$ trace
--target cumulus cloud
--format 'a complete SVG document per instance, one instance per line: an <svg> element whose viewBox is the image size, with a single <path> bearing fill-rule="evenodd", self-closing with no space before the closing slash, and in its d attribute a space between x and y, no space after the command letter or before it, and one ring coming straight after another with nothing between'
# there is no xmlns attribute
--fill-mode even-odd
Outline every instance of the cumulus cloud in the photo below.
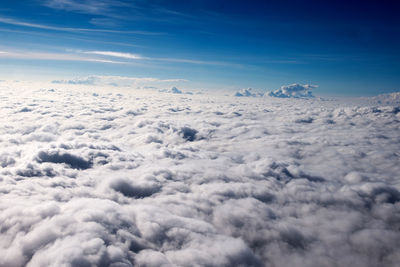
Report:
<svg viewBox="0 0 400 267"><path fill-rule="evenodd" d="M255 91L251 88L249 88L245 89L245 88L235 93L234 92L234 96L239 97L256 97L260 96L260 97L264 95L262 93L258 93L254 92Z"/></svg>
<svg viewBox="0 0 400 267"><path fill-rule="evenodd" d="M364 101L366 101L370 103L370 104L383 105L400 105L400 92L395 92L393 93L381 94L376 96L370 97L365 97L361 99Z"/></svg>
<svg viewBox="0 0 400 267"><path fill-rule="evenodd" d="M398 180L400 141L398 131L400 106L359 100L356 104L337 100L330 101L293 99L251 98L239 102L235 96L162 94L155 90L87 87L77 88L55 84L53 89L34 89L16 84L1 87L0 94L0 136L0 266L274 266L397 266L400 259L400 185Z"/></svg>
<svg viewBox="0 0 400 267"><path fill-rule="evenodd" d="M175 87L170 88L172 89L160 89L159 92L167 93L176 94L187 94L191 95L194 93L187 91L188 92L183 92L183 91Z"/></svg>
<svg viewBox="0 0 400 267"><path fill-rule="evenodd" d="M313 85L307 85L309 84L304 85L296 84L290 84L292 85L283 86L279 89L268 93L268 96L283 98L313 98L312 89L317 88L317 86Z"/></svg>
<svg viewBox="0 0 400 267"><path fill-rule="evenodd" d="M178 94L182 94L182 91L175 87L172 87L170 91L171 93Z"/></svg>

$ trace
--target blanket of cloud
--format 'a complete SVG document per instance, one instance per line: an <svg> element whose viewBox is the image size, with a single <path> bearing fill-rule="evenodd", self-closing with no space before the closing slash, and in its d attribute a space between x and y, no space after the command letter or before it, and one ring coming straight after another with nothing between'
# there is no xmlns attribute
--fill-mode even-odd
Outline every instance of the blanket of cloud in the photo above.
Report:
<svg viewBox="0 0 400 267"><path fill-rule="evenodd" d="M55 85L53 89L25 89L3 86L0 93L0 266L363 266L397 266L400 261L400 170L399 158L400 144L400 106L374 105L351 105L332 100L276 98L236 98L232 96L169 94L151 91L117 88L106 90L83 88L72 84L68 90Z"/></svg>

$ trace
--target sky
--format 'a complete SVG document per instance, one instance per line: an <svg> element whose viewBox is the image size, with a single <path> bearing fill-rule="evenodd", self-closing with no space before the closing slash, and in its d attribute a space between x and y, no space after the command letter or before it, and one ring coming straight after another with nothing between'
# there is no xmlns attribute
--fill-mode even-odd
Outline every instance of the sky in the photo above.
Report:
<svg viewBox="0 0 400 267"><path fill-rule="evenodd" d="M315 95L371 95L399 91L400 77L400 26L399 5L394 1L227 1L190 0L186 1L144 0L22 0L18 1L0 1L0 80L15 79L30 79L47 81L76 79L80 77L103 76L128 77L134 79L151 79L184 89L235 90L250 87L260 91L275 90L282 86L295 83L318 85Z"/></svg>

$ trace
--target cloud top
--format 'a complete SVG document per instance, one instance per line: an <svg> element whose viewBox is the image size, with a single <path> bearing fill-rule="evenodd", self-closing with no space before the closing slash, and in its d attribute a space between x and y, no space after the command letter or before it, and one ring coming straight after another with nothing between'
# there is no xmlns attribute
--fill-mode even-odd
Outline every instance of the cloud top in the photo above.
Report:
<svg viewBox="0 0 400 267"><path fill-rule="evenodd" d="M295 83L295 84L288 85L284 86L281 86L281 88L277 90L268 92L268 96L276 97L281 98L313 98L312 89L317 88L318 86L306 84L307 85L303 85Z"/></svg>
<svg viewBox="0 0 400 267"><path fill-rule="evenodd" d="M234 96L239 97L254 97L263 96L263 94L261 93L253 92L255 91L251 88L244 88L240 90L235 93L234 92Z"/></svg>
<svg viewBox="0 0 400 267"><path fill-rule="evenodd" d="M247 98L243 102L232 96L172 94L151 90L81 86L77 91L71 86L52 85L52 90L16 83L0 87L0 100L0 130L0 266L255 266L297 266L302 267L337 266L367 267L384 266L398 266L400 241L399 223L400 207L400 194L398 154L400 150L399 133L400 106L364 105L334 101L297 101L293 99Z"/></svg>

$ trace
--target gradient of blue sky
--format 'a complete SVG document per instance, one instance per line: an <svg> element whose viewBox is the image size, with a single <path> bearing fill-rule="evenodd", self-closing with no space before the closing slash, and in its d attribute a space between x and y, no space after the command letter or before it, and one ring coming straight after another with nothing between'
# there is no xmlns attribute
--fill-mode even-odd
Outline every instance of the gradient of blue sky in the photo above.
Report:
<svg viewBox="0 0 400 267"><path fill-rule="evenodd" d="M249 87L262 90L273 90L285 84L298 83L309 83L319 85L318 93L325 94L371 95L399 90L400 80L400 9L396 1L226 1L190 0L186 1L144 0L22 0L18 1L1 1L0 6L0 79L66 79L79 76L98 75L114 75L136 77L156 77L160 79L182 79L189 80L183 85L189 88L234 89Z"/></svg>

